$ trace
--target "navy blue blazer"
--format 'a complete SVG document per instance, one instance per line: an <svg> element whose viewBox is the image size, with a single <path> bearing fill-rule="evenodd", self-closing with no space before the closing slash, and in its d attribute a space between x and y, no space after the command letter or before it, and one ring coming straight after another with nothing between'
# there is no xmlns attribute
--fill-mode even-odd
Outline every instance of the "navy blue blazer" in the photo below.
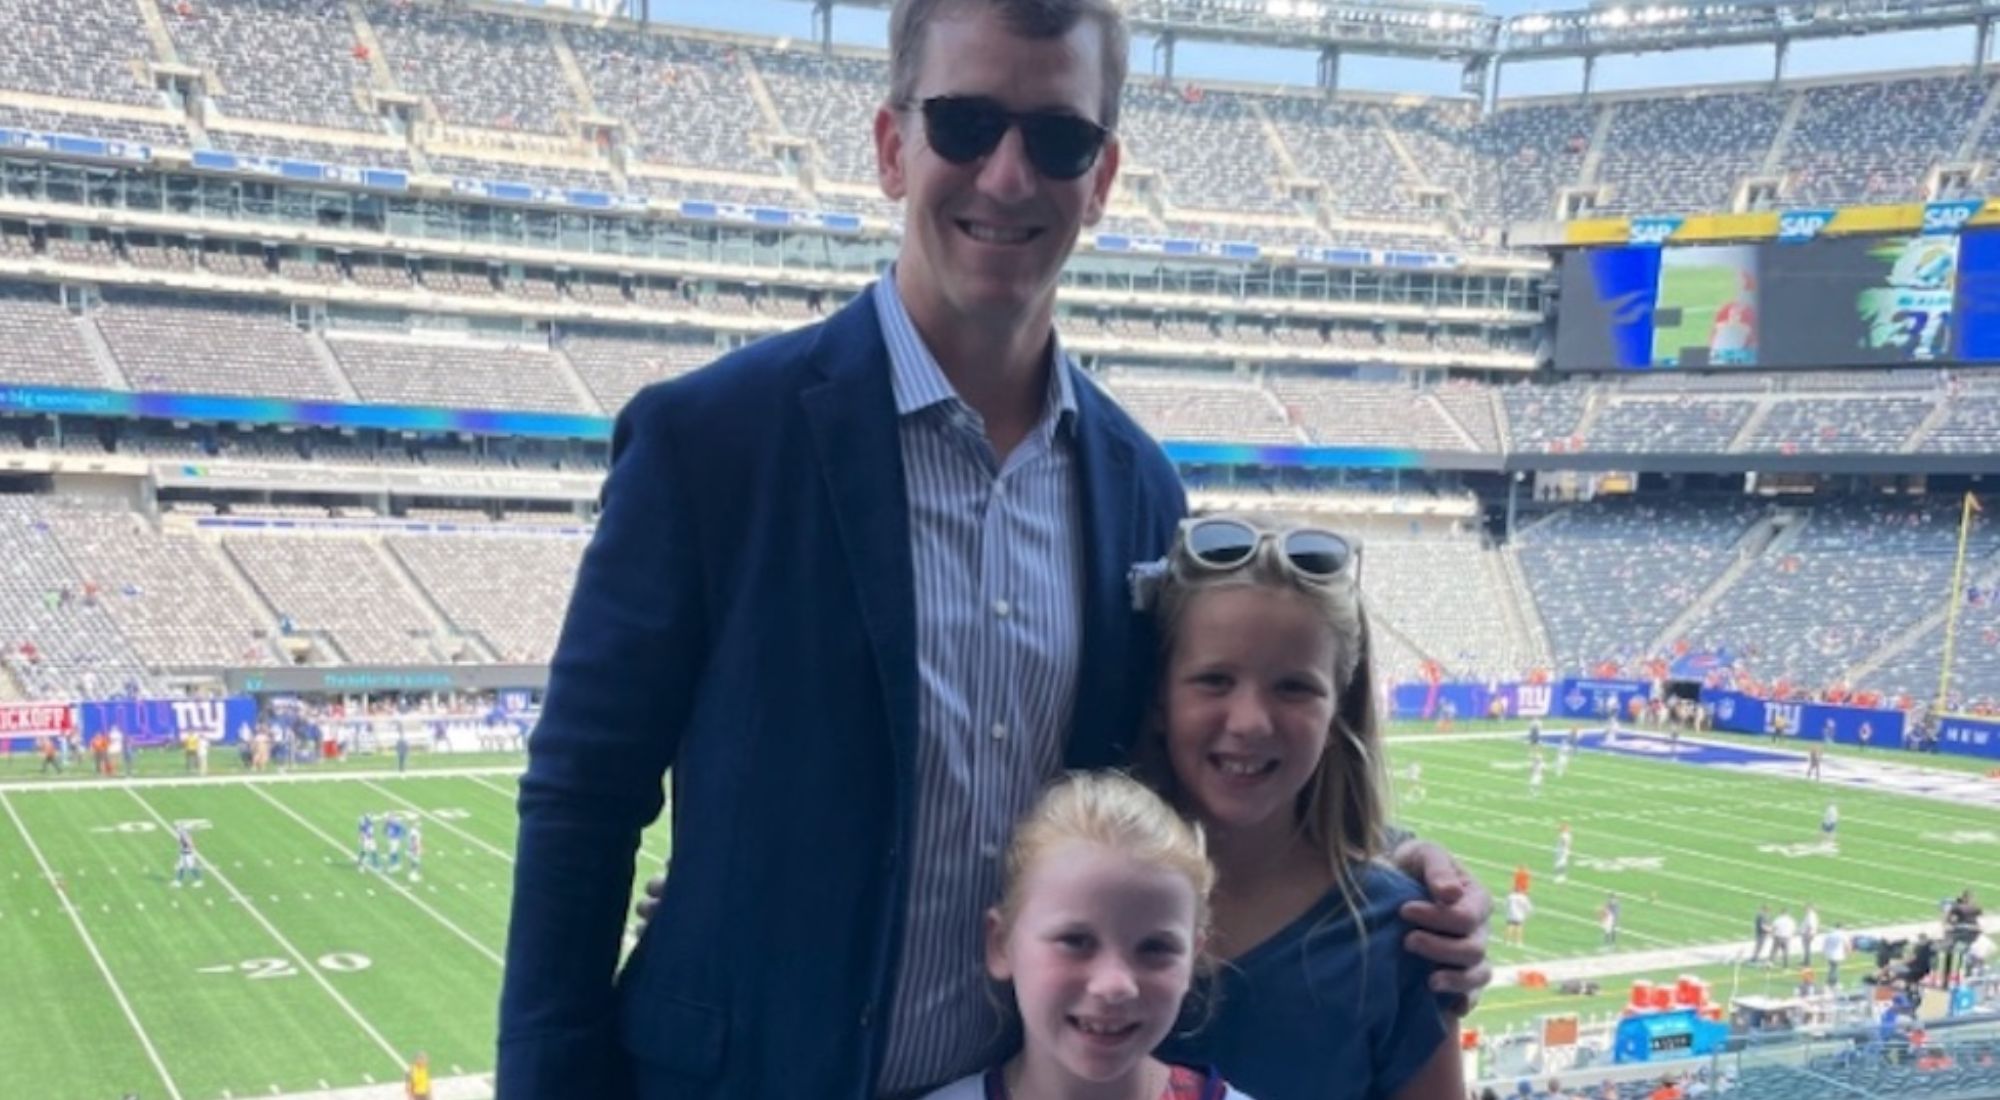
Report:
<svg viewBox="0 0 2000 1100"><path fill-rule="evenodd" d="M580 568L520 790L518 852L499 1029L499 1098L636 1096L696 1100L867 1100L882 1057L907 888L918 721L914 578L889 358L869 291L822 324L756 342L693 374L643 390L618 417L600 524ZM1130 608L1127 569L1162 554L1186 505L1182 487L1159 446L1079 372L1076 422L1085 572L1082 664L1066 759L1075 768L1124 762L1150 699L1158 655L1150 622ZM666 772L672 768L674 853L659 912L614 980L640 831L660 814Z"/></svg>

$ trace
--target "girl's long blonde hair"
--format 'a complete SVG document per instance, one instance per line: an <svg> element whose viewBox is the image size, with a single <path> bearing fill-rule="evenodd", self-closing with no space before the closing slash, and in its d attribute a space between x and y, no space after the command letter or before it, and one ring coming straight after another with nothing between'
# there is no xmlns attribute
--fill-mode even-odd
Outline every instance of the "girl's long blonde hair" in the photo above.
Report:
<svg viewBox="0 0 2000 1100"><path fill-rule="evenodd" d="M1178 536L1153 604L1162 640L1162 668L1171 666L1180 627L1192 602L1203 593L1232 588L1260 587L1297 593L1307 599L1333 633L1335 709L1321 761L1295 804L1295 822L1306 842L1322 855L1351 908L1359 915L1360 890L1354 874L1356 863L1382 858L1387 852L1388 783L1384 763L1367 615L1355 578L1356 562L1329 582L1300 575L1283 560L1280 539L1264 539L1251 559L1233 570L1215 570L1191 561ZM1178 803L1182 794L1166 750L1164 721L1154 723L1141 745L1141 770L1156 788ZM1296 526L1262 516L1230 516L1266 533Z"/></svg>

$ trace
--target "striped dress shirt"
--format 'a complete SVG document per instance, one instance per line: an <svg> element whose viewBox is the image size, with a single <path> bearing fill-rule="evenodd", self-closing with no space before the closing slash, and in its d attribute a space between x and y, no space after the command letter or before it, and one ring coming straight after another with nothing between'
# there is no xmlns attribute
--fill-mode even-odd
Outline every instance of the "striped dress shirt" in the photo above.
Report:
<svg viewBox="0 0 2000 1100"><path fill-rule="evenodd" d="M919 677L916 816L905 924L886 1055L876 1091L890 1095L977 1072L1003 1028L985 991L982 913L998 900L1002 885L1001 859L1013 825L1060 768L1080 662L1082 565L1073 437L1077 408L1061 346L1054 345L1043 415L1028 436L1002 461L988 442L981 417L958 396L916 330L899 297L892 269L873 294L891 362L913 551Z"/></svg>

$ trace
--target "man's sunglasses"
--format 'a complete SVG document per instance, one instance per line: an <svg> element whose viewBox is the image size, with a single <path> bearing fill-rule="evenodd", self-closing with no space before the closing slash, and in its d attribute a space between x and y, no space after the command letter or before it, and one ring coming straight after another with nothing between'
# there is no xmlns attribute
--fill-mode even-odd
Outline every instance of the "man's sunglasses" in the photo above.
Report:
<svg viewBox="0 0 2000 1100"><path fill-rule="evenodd" d="M1013 112L987 96L937 96L922 100L919 106L924 119L926 138L931 148L948 162L963 166L992 154L1012 127L1019 126L1028 159L1042 177L1064 181L1077 179L1093 168L1111 131L1090 119L1058 111Z"/></svg>
<svg viewBox="0 0 2000 1100"><path fill-rule="evenodd" d="M1254 559L1266 540L1277 541L1283 561L1296 573L1309 581L1329 582L1353 570L1358 581L1359 547L1337 533L1319 528L1303 527L1266 532L1240 520L1224 518L1186 520L1182 526L1180 548L1188 560L1209 571L1226 572L1242 568Z"/></svg>

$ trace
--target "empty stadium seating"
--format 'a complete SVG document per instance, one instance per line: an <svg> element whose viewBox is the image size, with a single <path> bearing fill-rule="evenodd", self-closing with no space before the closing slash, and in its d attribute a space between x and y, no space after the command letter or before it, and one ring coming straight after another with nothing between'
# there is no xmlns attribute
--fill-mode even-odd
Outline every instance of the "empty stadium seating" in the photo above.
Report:
<svg viewBox="0 0 2000 1100"><path fill-rule="evenodd" d="M655 33L637 34L624 30L573 27L565 29L599 109L627 121L629 143L639 158L650 163L769 175L775 168L752 144L744 108L753 98L745 74L735 60L734 48L695 38Z"/></svg>
<svg viewBox="0 0 2000 1100"><path fill-rule="evenodd" d="M134 389L145 391L255 395L312 399L335 399L338 392L289 316L278 308L223 299L183 299L143 292L106 292L106 306L94 319Z"/></svg>
<svg viewBox="0 0 2000 1100"><path fill-rule="evenodd" d="M100 601L119 632L149 668L162 671L203 671L220 666L258 666L278 663L267 620L248 606L228 581L222 564L193 539L165 537L128 509L48 509L46 518L77 574L101 587Z"/></svg>
<svg viewBox="0 0 2000 1100"><path fill-rule="evenodd" d="M365 10L387 53L400 89L426 97L449 123L503 132L516 131L544 135L569 135L580 110L560 67L547 22L476 10L449 10L421 4L370 0Z"/></svg>
<svg viewBox="0 0 2000 1100"><path fill-rule="evenodd" d="M1798 684L1830 684L1883 644L1939 606L1920 594L1946 595L1956 547L1959 509L1955 500L1899 503L1828 503L1806 511L1802 530L1779 538L1719 601L1695 620L1687 634L1705 645L1729 648L1743 655L1766 680L1784 677ZM1982 561L2000 549L2000 531L1982 521L1968 551Z"/></svg>
<svg viewBox="0 0 2000 1100"><path fill-rule="evenodd" d="M183 63L213 71L221 89L214 99L225 115L333 129L378 131L378 126L359 105L355 90L370 83L369 65L365 56L357 56L358 38L344 5L324 1L301 3L282 0L201 0L198 6L169 0L146 0L156 4ZM283 81L270 79L274 71L285 73Z"/></svg>
<svg viewBox="0 0 2000 1100"><path fill-rule="evenodd" d="M453 626L484 641L501 662L546 662L552 652L585 543L582 538L510 534L500 531L490 534L392 536L385 544L431 595Z"/></svg>
<svg viewBox="0 0 2000 1100"><path fill-rule="evenodd" d="M1534 525L1518 544L1518 557L1546 629L1558 668L1587 669L1598 660L1653 656L1646 647L1736 561L1733 551L1755 517L1756 507L1743 502L1690 502L1670 510L1608 499L1565 509Z"/></svg>
<svg viewBox="0 0 2000 1100"><path fill-rule="evenodd" d="M563 384L553 357L546 350L348 337L328 340L344 374L364 400L389 404L503 410L584 412L578 397Z"/></svg>
<svg viewBox="0 0 2000 1100"><path fill-rule="evenodd" d="M105 601L114 597L89 575L78 575L62 549L63 539L49 523L41 500L23 496L0 495L0 523L11 551L0 558L0 638L0 661L14 674L30 698L93 697L119 692L130 682L149 690L154 682L143 661L118 628ZM93 599L84 597L86 583L101 586Z"/></svg>
<svg viewBox="0 0 2000 1100"><path fill-rule="evenodd" d="M1107 389L1156 437L1167 440L1300 443L1299 432L1288 423L1268 390L1212 372L1175 372L1156 370L1114 370L1103 378Z"/></svg>
<svg viewBox="0 0 2000 1100"><path fill-rule="evenodd" d="M374 545L353 536L299 536L231 537L224 541L226 551L277 616L290 621L297 632L328 634L348 664L432 664L449 656L434 626L394 576Z"/></svg>
<svg viewBox="0 0 2000 1100"><path fill-rule="evenodd" d="M1788 102L1783 94L1767 92L1724 93L1629 100L1617 103L1605 143L1597 180L1609 188L1605 209L1631 213L1673 213L1730 209L1737 182L1758 173L1777 133Z"/></svg>
<svg viewBox="0 0 2000 1100"><path fill-rule="evenodd" d="M608 332L578 332L566 335L560 347L603 408L611 412L621 408L638 390L651 383L689 370L715 359L720 353L712 338L692 337L652 339Z"/></svg>
<svg viewBox="0 0 2000 1100"><path fill-rule="evenodd" d="M139 65L154 58L136 6L129 3L102 4L86 0L0 0L0 27L8 27L9 47L0 53L0 88L116 104L155 106L160 103Z"/></svg>
<svg viewBox="0 0 2000 1100"><path fill-rule="evenodd" d="M93 365L77 326L79 322L67 312L50 289L36 286L0 284L0 348L5 348L4 380L88 389L102 386L105 381Z"/></svg>

